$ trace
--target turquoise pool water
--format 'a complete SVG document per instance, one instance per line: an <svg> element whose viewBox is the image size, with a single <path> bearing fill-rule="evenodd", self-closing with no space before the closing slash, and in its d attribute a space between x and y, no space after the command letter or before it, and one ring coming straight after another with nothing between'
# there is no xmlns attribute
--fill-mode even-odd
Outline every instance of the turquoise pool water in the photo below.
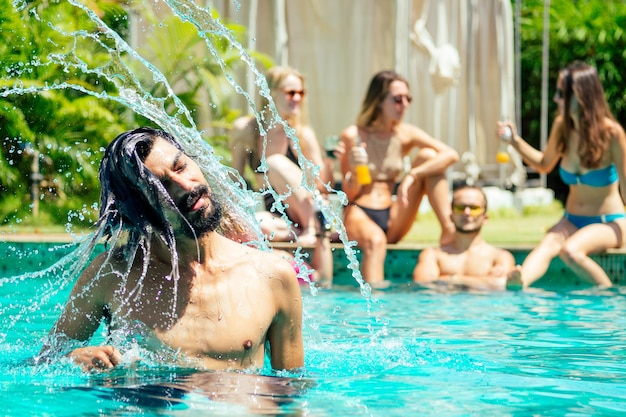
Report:
<svg viewBox="0 0 626 417"><path fill-rule="evenodd" d="M305 336L306 364L304 374L296 378L211 373L179 368L149 358L109 373L86 375L67 362L33 366L29 360L40 350L41 341L57 317L69 289L55 290L55 275L15 280L0 278L0 384L3 400L0 415L76 416L83 415L144 416L161 415L253 415L257 414L319 416L494 415L622 415L626 410L626 291L621 286L610 290L565 288L555 291L502 292L490 294L436 291L399 283L384 291L375 291L368 300L353 286L320 291L314 296L305 287Z"/></svg>

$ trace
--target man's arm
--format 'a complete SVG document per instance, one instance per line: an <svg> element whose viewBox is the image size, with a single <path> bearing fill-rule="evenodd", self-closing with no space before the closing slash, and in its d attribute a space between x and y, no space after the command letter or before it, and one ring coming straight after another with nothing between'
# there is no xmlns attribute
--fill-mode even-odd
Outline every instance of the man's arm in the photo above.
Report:
<svg viewBox="0 0 626 417"><path fill-rule="evenodd" d="M295 272L290 264L282 259L277 258L273 260L275 266L271 282L277 309L277 313L270 327L268 336L270 347L272 368L279 370L284 369L291 370L302 367L304 363L304 353L302 335L302 296Z"/></svg>
<svg viewBox="0 0 626 417"><path fill-rule="evenodd" d="M439 248L427 248L422 250L420 254L416 265L413 272L413 281L417 283L429 283L440 279L441 270L439 264Z"/></svg>
<svg viewBox="0 0 626 417"><path fill-rule="evenodd" d="M107 254L101 254L90 264L79 278L72 291L61 315L49 333L48 339L41 352L41 356L53 356L62 354L70 340L85 341L89 339L98 328L104 315L104 302L103 285L95 278ZM121 359L120 353L114 348L110 346L96 346L75 349L67 355L76 363L85 369L89 370L97 368L109 368L118 364Z"/></svg>
<svg viewBox="0 0 626 417"><path fill-rule="evenodd" d="M478 290L505 290L507 282L507 276L513 269L515 265L515 260L513 256L509 251L492 247L493 255L493 263L487 275L483 276L473 276L461 274L455 274L449 277L448 281L453 284L467 287Z"/></svg>
<svg viewBox="0 0 626 417"><path fill-rule="evenodd" d="M490 276L494 278L499 278L506 277L515 266L515 259L511 252L507 250L501 249L494 249L496 252L491 270L490 271Z"/></svg>

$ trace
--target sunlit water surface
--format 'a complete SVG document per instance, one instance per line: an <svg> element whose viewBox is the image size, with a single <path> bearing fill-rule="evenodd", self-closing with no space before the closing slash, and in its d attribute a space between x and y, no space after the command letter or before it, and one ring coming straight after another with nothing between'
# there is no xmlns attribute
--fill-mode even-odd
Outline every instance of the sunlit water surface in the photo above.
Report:
<svg viewBox="0 0 626 417"><path fill-rule="evenodd" d="M622 415L626 410L625 359L625 306L623 289L510 292L483 294L439 292L399 284L371 295L352 287L311 293L305 287L305 367L301 375L265 376L203 372L173 364L140 346L125 346L125 364L116 371L87 375L66 360L38 366L31 363L70 292L71 279L51 273L8 279L13 274L3 272L0 278L0 415L75 416L250 415L254 414L320 416L367 415L401 416L412 415ZM88 14L110 41L101 43L94 37L97 47L110 50L112 64L85 70L119 85L119 95L106 97L125 106L179 137L185 146L208 147L195 128L187 128L166 113L162 107L134 77L131 67L120 60L121 56L137 61L154 74L155 81L167 85L167 81L80 2L69 0L80 11ZM220 27L192 1L164 1L175 13L194 24L205 34ZM67 81L28 90L19 84L2 92L2 96L70 89L100 97L97 93ZM211 184L228 185L227 175L209 149L199 161ZM233 186L215 187L234 208L250 206L249 197ZM192 118L171 93L170 97L192 127ZM79 64L57 55L53 60L74 69ZM123 67L129 75L122 84L120 75L106 71ZM85 41L83 31L66 35ZM103 334L97 334L93 343L103 342ZM32 20L27 24L49 24ZM24 8L29 3L16 2Z"/></svg>
<svg viewBox="0 0 626 417"><path fill-rule="evenodd" d="M374 291L372 299L367 299L355 288L323 289L313 296L305 286L305 370L294 378L202 372L150 359L130 363L115 371L88 375L66 362L32 366L30 359L40 351L42 339L55 321L68 291L57 292L46 304L37 302L42 287L54 281L54 277L25 279L17 285L0 285L0 301L3 313L0 350L0 384L3 400L1 415L125 415L196 415L201 412L213 415L243 415L266 414L327 416L354 415L404 416L409 415L619 415L626 411L626 306L623 289L508 292L486 294L434 291L397 283L385 291ZM135 354L139 357L144 352L139 346Z"/></svg>

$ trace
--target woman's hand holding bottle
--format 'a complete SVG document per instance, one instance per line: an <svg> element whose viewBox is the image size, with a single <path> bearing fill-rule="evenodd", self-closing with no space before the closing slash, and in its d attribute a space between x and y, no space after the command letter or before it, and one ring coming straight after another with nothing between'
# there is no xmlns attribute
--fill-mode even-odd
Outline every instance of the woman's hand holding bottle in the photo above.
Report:
<svg viewBox="0 0 626 417"><path fill-rule="evenodd" d="M355 144L352 148L349 155L349 161L351 166L354 167L354 171L357 178L357 182L361 185L366 185L372 182L369 170L368 163L368 157L367 152L359 137L355 138Z"/></svg>
<svg viewBox="0 0 626 417"><path fill-rule="evenodd" d="M513 137L513 130L509 122L498 122L497 127L497 135L499 139L499 145L498 150L496 156L496 161L500 164L507 164L510 160L510 156L508 152L508 147Z"/></svg>

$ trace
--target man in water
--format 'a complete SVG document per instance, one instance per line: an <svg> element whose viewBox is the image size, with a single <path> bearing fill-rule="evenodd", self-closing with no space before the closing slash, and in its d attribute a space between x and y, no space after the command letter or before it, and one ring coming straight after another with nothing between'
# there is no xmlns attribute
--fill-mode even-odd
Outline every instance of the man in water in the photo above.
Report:
<svg viewBox="0 0 626 417"><path fill-rule="evenodd" d="M100 166L101 200L99 227L109 239L114 238L113 245L95 259L83 272L74 287L64 311L50 332L50 344L44 347L43 354L58 351L57 341L67 339L86 341L93 335L103 320L108 324L111 341L115 334L128 338L138 332L147 333L191 364L210 369L259 369L264 367L265 347L268 341L272 368L292 370L303 366L302 317L302 297L294 270L290 264L276 255L245 246L219 234L216 229L224 223L222 209L199 166L169 133L148 128L139 128L120 135L108 146ZM111 343L103 346L78 347L67 356L87 370L112 368L126 360L119 349Z"/></svg>
<svg viewBox="0 0 626 417"><path fill-rule="evenodd" d="M421 252L416 266L413 272L413 281L420 284L435 283L447 284L456 287L462 287L481 290L502 290L506 288L508 276L512 273L515 263L513 255L508 251L494 247L482 240L481 229L487 219L487 197L481 188L465 185L454 191L452 201L452 212L451 217L456 229L453 241L446 245L436 248L427 248Z"/></svg>

